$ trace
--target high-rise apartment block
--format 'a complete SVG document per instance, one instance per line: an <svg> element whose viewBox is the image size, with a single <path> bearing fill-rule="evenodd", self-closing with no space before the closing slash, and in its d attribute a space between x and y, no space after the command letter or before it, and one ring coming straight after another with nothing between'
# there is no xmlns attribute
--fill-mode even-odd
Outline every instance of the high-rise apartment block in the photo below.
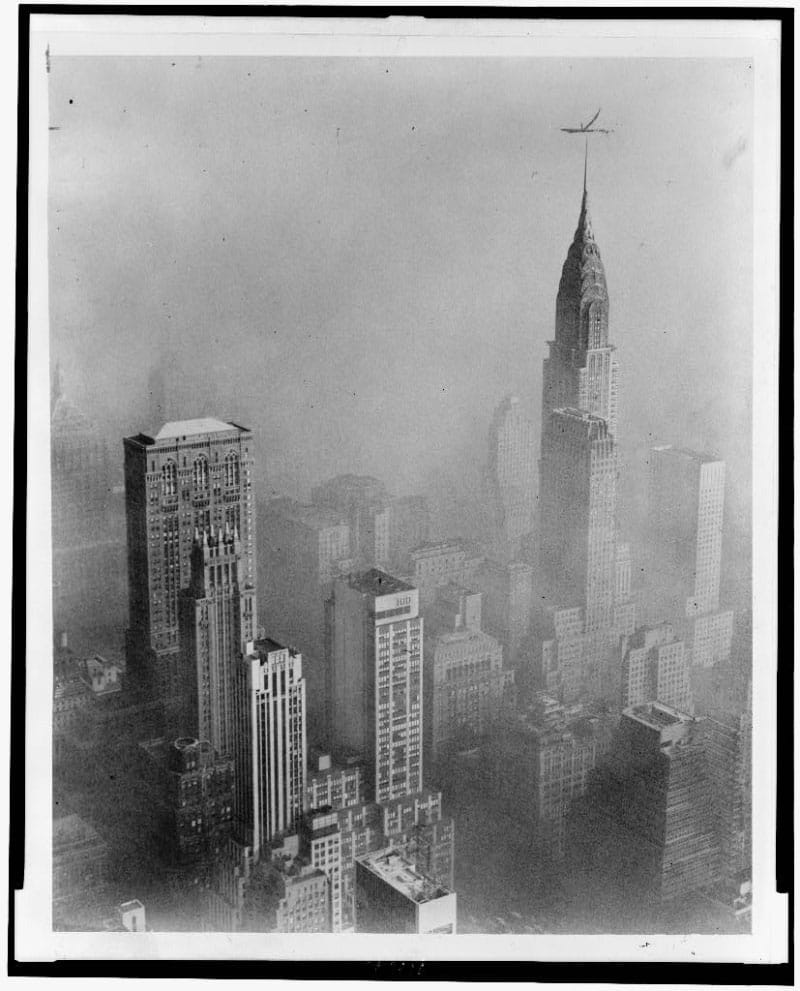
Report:
<svg viewBox="0 0 800 991"><path fill-rule="evenodd" d="M656 701L630 708L623 713L614 746L571 816L572 853L582 864L600 872L603 885L612 885L622 893L629 907L655 908L716 884L720 876L720 856L703 721Z"/></svg>
<svg viewBox="0 0 800 991"><path fill-rule="evenodd" d="M192 580L192 552L196 533L229 528L238 533L242 550L237 580L242 594L255 588L255 527L252 486L252 433L244 427L211 419L169 422L153 437L141 433L124 440L129 574L129 627L127 641L129 671L144 679L157 697L165 701L179 700L182 693L179 603L181 591L189 587ZM244 641L254 640L257 627L255 599L242 633Z"/></svg>
<svg viewBox="0 0 800 991"><path fill-rule="evenodd" d="M422 678L423 622L418 606L418 590L376 568L361 574L335 580L332 597L327 601L328 661L331 671L331 733L335 748L358 754L364 763L368 797L380 802L422 789Z"/></svg>
<svg viewBox="0 0 800 991"><path fill-rule="evenodd" d="M694 665L707 667L730 657L734 613L720 609L720 585L725 478L725 463L713 456L671 446L657 446L650 451L650 496L649 535L651 552L648 579L649 612L654 620L682 618Z"/></svg>
<svg viewBox="0 0 800 991"><path fill-rule="evenodd" d="M265 638L252 645L239 662L236 681L235 704L236 815L239 838L251 848L257 860L271 839L297 826L304 810L306 789L306 720L305 687L301 654Z"/></svg>
<svg viewBox="0 0 800 991"><path fill-rule="evenodd" d="M517 396L505 398L495 411L489 434L489 457L486 474L486 493L492 516L492 536L496 557L506 562L518 559L524 540L533 529L535 496L534 485L535 455L532 423L522 408Z"/></svg>
<svg viewBox="0 0 800 991"><path fill-rule="evenodd" d="M473 745L493 727L505 709L513 690L514 670L504 668L502 643L481 629L481 594L451 584L441 590L436 608L430 614L426 633L424 671L426 727L426 737L430 742L430 757L435 762L455 746Z"/></svg>
<svg viewBox="0 0 800 991"><path fill-rule="evenodd" d="M683 641L676 639L671 624L664 624L653 628L640 628L632 635L622 640L621 708L625 709L648 702L660 702L686 713L693 713L693 704L690 679Z"/></svg>
<svg viewBox="0 0 800 991"><path fill-rule="evenodd" d="M418 871L411 860L393 846L356 860L356 931L364 933L396 933L419 934L456 932L456 895Z"/></svg>
<svg viewBox="0 0 800 991"><path fill-rule="evenodd" d="M189 587L180 592L180 635L183 673L184 731L210 742L218 753L228 755L234 753L234 695L236 687L236 669L242 656L246 634L252 630L255 607L255 591L239 583L242 564L242 546L237 530L226 523L225 529L197 532L191 554L191 579Z"/></svg>

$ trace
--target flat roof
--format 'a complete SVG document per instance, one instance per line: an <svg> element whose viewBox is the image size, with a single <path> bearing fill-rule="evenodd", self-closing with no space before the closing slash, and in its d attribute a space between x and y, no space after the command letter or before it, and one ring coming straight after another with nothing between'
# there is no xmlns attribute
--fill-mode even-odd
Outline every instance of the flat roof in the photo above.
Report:
<svg viewBox="0 0 800 991"><path fill-rule="evenodd" d="M373 568L363 573L354 575L349 578L350 587L363 593L378 597L401 592L408 592L415 591L415 587L377 568Z"/></svg>
<svg viewBox="0 0 800 991"><path fill-rule="evenodd" d="M452 893L447 888L438 884L426 875L419 872L411 861L398 848L390 847L358 858L360 863L387 883L413 901L418 903L430 901Z"/></svg>
<svg viewBox="0 0 800 991"><path fill-rule="evenodd" d="M654 728L661 729L681 723L689 723L695 721L692 716L664 703L658 702L649 702L634 706L625 710L625 714L630 716Z"/></svg>
<svg viewBox="0 0 800 991"><path fill-rule="evenodd" d="M651 449L656 452L672 454L685 460L697 461L701 463L715 463L724 461L720 457L708 452L700 452L692 449L670 445L656 445Z"/></svg>

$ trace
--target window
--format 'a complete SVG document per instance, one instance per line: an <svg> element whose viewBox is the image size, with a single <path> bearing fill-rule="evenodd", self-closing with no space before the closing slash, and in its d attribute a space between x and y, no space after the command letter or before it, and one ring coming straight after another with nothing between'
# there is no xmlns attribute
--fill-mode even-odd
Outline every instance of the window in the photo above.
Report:
<svg viewBox="0 0 800 991"><path fill-rule="evenodd" d="M240 471L239 458L235 452L231 452L225 457L224 468L224 483L226 488L232 488L239 485L240 477Z"/></svg>
<svg viewBox="0 0 800 991"><path fill-rule="evenodd" d="M208 468L208 464L207 460L203 455L194 460L193 471L193 485L196 490L204 491L208 489L209 481Z"/></svg>
<svg viewBox="0 0 800 991"><path fill-rule="evenodd" d="M177 467L174 461L169 460L162 468L161 474L162 478L162 493L166 496L173 496L177 494Z"/></svg>

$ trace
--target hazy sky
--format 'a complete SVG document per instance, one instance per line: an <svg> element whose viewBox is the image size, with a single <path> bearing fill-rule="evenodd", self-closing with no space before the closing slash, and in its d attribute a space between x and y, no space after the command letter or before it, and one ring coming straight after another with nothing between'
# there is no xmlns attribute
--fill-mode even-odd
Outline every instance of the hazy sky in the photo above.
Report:
<svg viewBox="0 0 800 991"><path fill-rule="evenodd" d="M180 370L187 416L210 412L252 426L258 437L261 479L277 490L306 496L309 486L338 470L377 474L397 493L468 484L485 450L492 409L510 391L530 404L538 435L542 360L553 332L556 289L580 208L584 141L558 131L603 109L599 122L616 133L593 138L588 183L594 226L606 270L621 377L620 436L632 448L656 439L718 449L729 462L729 504L735 510L749 499L752 320L752 74L747 61L667 59L91 58L53 58L50 83L50 244L50 303L53 355L61 360L67 389L77 403L118 435L157 428L144 420L148 372L161 358Z"/></svg>

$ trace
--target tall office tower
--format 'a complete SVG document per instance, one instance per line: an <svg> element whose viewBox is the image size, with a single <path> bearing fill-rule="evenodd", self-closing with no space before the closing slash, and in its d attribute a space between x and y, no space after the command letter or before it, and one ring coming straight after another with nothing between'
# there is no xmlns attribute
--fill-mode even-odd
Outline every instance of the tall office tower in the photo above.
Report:
<svg viewBox="0 0 800 991"><path fill-rule="evenodd" d="M256 642L238 664L235 699L236 822L239 839L252 848L256 860L274 837L296 826L304 810L306 783L306 700L301 655L268 639Z"/></svg>
<svg viewBox="0 0 800 991"><path fill-rule="evenodd" d="M383 483L373 477L344 474L336 477L314 488L311 495L313 504L341 515L349 523L352 555L361 567L382 567L387 565L390 559L391 513L389 496Z"/></svg>
<svg viewBox="0 0 800 991"><path fill-rule="evenodd" d="M534 484L534 441L532 424L520 405L518 396L506 397L496 409L489 432L489 456L486 474L487 497L492 513L492 534L495 554L499 559L507 562L517 559L520 555L524 539L532 532L535 497Z"/></svg>
<svg viewBox="0 0 800 991"><path fill-rule="evenodd" d="M417 870L412 861L401 851L391 846L358 859L356 863L356 932L428 934L456 932L456 894Z"/></svg>
<svg viewBox="0 0 800 991"><path fill-rule="evenodd" d="M240 592L255 589L255 525L252 488L252 434L247 428L213 419L168 422L154 437L142 434L124 439L128 543L129 625L127 636L128 670L147 685L156 697L167 702L178 702L182 696L179 604L181 591L189 587L192 579L192 554L195 532L229 527L237 530L241 544L241 561L237 572ZM242 635L243 641L253 641L257 627L255 602Z"/></svg>
<svg viewBox="0 0 800 991"><path fill-rule="evenodd" d="M650 512L649 516L651 557L648 578L649 606L652 618L684 617L694 665L707 666L729 659L731 647L733 612L720 609L720 581L725 478L725 463L709 455L670 446L658 446L651 450L650 481Z"/></svg>
<svg viewBox="0 0 800 991"><path fill-rule="evenodd" d="M451 583L470 587L474 577L485 560L485 556L481 550L461 537L441 541L427 542L415 548L410 552L408 566L409 581L419 592L420 608L425 610L435 603L440 589Z"/></svg>
<svg viewBox="0 0 800 991"><path fill-rule="evenodd" d="M422 789L422 680L423 620L419 614L417 589L375 568L361 574L335 580L331 598L327 601L328 657L332 684L330 729L335 748L358 754L364 763L368 797L380 802Z"/></svg>
<svg viewBox="0 0 800 991"><path fill-rule="evenodd" d="M242 547L237 530L226 523L225 529L196 532L191 558L191 584L180 593L180 638L183 661L184 731L210 742L219 754L231 755L234 751L234 708L235 672L245 644L245 634L253 629L253 615L255 611L255 590L240 585Z"/></svg>
<svg viewBox="0 0 800 991"><path fill-rule="evenodd" d="M513 689L514 671L503 667L503 645L481 629L481 595L451 584L441 590L437 606L429 615L425 641L424 686L425 737L432 762L440 761L453 747L473 745L494 726L507 706Z"/></svg>
<svg viewBox="0 0 800 991"><path fill-rule="evenodd" d="M691 892L714 885L720 877L720 857L703 722L659 702L650 702L624 711L612 750L587 789L585 797L574 807L570 825L570 852L582 866L592 865L602 888L612 887L643 926L649 921L639 913L688 896Z"/></svg>
<svg viewBox="0 0 800 991"><path fill-rule="evenodd" d="M69 629L75 640L90 639L95 644L124 622L125 602L124 577L125 565L124 511L121 467L112 457L108 445L95 425L69 401L65 394L61 372L57 366L51 391L51 457L53 620L55 629Z"/></svg>
<svg viewBox="0 0 800 991"><path fill-rule="evenodd" d="M617 461L614 441L604 420L592 414L574 409L557 409L550 414L543 432L540 495L541 517L541 566L554 605L581 606L585 609L584 620L586 632L609 628L612 622L616 579L616 493Z"/></svg>
<svg viewBox="0 0 800 991"><path fill-rule="evenodd" d="M580 215L574 237L563 266L556 304L555 341L548 342L549 354L544 363L542 423L546 425L552 411L566 407L578 409L593 414L607 422L609 436L615 439L617 424L617 363L614 356L614 346L609 343L609 301L604 270L592 228L585 177Z"/></svg>
<svg viewBox="0 0 800 991"><path fill-rule="evenodd" d="M468 584L482 592L482 614L484 627L489 634L498 638L504 646L506 665L519 671L523 655L523 649L530 632L532 611L533 579L533 570L530 565L519 561L507 564L486 560L477 569Z"/></svg>
<svg viewBox="0 0 800 991"><path fill-rule="evenodd" d="M752 723L749 705L743 713L721 709L712 710L706 722L709 774L715 811L715 819L721 854L722 876L728 880L742 873L749 875L751 871L752 773Z"/></svg>
<svg viewBox="0 0 800 991"><path fill-rule="evenodd" d="M692 714L694 710L689 674L683 641L676 639L671 624L664 624L653 628L642 627L622 640L621 708L625 709L645 703L658 701L686 713Z"/></svg>
<svg viewBox="0 0 800 991"><path fill-rule="evenodd" d="M303 656L308 697L309 727L321 726L329 690L325 660L325 636L324 601L330 594L334 576L353 570L350 543L350 527L342 513L316 506L304 505L289 498L276 498L260 506L258 549L261 599L269 628L273 635L296 646Z"/></svg>

